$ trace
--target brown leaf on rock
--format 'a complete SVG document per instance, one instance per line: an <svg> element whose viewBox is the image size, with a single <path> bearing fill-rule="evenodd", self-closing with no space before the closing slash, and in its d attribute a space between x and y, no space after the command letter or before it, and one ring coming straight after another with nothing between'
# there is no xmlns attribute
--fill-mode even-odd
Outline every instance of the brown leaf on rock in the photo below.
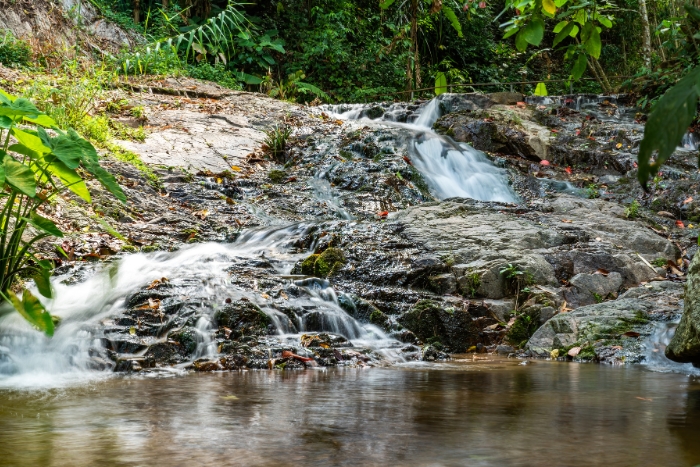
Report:
<svg viewBox="0 0 700 467"><path fill-rule="evenodd" d="M594 273L595 274L602 275L606 277L611 273L607 270L602 268L598 268Z"/></svg>
<svg viewBox="0 0 700 467"><path fill-rule="evenodd" d="M623 332L622 336L629 337L633 337L635 338L640 336L640 333L632 331L628 331L624 333Z"/></svg>
<svg viewBox="0 0 700 467"><path fill-rule="evenodd" d="M567 354L571 357L575 357L580 353L581 349L581 347L574 347L570 349Z"/></svg>

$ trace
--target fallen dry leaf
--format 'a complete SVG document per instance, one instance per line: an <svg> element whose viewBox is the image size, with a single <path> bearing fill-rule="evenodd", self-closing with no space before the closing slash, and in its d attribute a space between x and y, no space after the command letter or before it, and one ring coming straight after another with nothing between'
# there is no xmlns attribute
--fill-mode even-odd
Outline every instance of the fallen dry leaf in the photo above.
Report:
<svg viewBox="0 0 700 467"><path fill-rule="evenodd" d="M628 331L624 333L623 332L622 336L629 337L635 337L635 338L640 336L640 333L632 331Z"/></svg>
<svg viewBox="0 0 700 467"><path fill-rule="evenodd" d="M562 222L565 223L571 223L574 221L567 219L562 219Z"/></svg>
<svg viewBox="0 0 700 467"><path fill-rule="evenodd" d="M689 197L683 201L683 204L687 204L693 201L693 197L691 197L693 196Z"/></svg>
<svg viewBox="0 0 700 467"><path fill-rule="evenodd" d="M580 352L581 351L581 347L574 347L570 349L567 354L572 357L576 357Z"/></svg>
<svg viewBox="0 0 700 467"><path fill-rule="evenodd" d="M634 397L639 400L646 401L653 401L653 399L651 398L646 398L639 396Z"/></svg>
<svg viewBox="0 0 700 467"><path fill-rule="evenodd" d="M611 273L607 270L602 268L600 268L593 273L595 274L602 275L606 277Z"/></svg>
<svg viewBox="0 0 700 467"><path fill-rule="evenodd" d="M685 227L684 223L680 220L676 220L675 223L676 227L681 228L679 229L684 229Z"/></svg>

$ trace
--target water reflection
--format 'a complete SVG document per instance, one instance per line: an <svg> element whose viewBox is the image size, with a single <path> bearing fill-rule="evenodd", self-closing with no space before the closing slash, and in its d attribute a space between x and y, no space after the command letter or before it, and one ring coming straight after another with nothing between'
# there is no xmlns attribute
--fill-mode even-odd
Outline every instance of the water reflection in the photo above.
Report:
<svg viewBox="0 0 700 467"><path fill-rule="evenodd" d="M117 378L78 388L37 392L4 391L0 400L0 465L84 466L191 465L326 465L489 466L694 465L700 462L700 385L682 375L653 373L641 369L539 362L524 366L514 361L462 362L386 369L225 373L159 379Z"/></svg>

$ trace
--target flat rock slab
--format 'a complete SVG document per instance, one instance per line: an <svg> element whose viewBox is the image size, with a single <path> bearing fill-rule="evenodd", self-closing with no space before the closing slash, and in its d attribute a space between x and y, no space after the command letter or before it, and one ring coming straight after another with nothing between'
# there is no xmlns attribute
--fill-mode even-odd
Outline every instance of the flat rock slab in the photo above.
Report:
<svg viewBox="0 0 700 467"><path fill-rule="evenodd" d="M259 94L227 90L218 86L189 79L176 80L171 78L166 80L122 83L127 87L141 92L135 95L138 103L144 106L147 119L148 136L143 143L132 141L118 141L121 146L138 154L145 163L158 166L182 168L192 172L207 171L218 173L245 164L246 156L260 149L265 138L264 131L279 123L285 116L306 117L300 107L283 101L275 100Z"/></svg>

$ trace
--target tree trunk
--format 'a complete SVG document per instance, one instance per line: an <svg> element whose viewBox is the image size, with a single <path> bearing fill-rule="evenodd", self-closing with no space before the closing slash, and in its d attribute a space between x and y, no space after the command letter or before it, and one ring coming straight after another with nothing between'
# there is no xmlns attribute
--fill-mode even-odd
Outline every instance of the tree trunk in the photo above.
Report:
<svg viewBox="0 0 700 467"><path fill-rule="evenodd" d="M140 19L140 0L134 0L134 21L137 25L138 24Z"/></svg>
<svg viewBox="0 0 700 467"><path fill-rule="evenodd" d="M651 64L651 43L650 28L647 9L646 0L639 0L639 10L641 19L642 33L642 55L644 59L644 63L647 68L650 68Z"/></svg>
<svg viewBox="0 0 700 467"><path fill-rule="evenodd" d="M603 91L605 94L605 86L598 73L596 68L593 64L592 60L592 56L587 59L587 63L589 70L593 75Z"/></svg>
<svg viewBox="0 0 700 467"><path fill-rule="evenodd" d="M168 8L168 0L162 0L162 7L164 10Z"/></svg>
<svg viewBox="0 0 700 467"><path fill-rule="evenodd" d="M604 93L612 93L613 91L612 87L603 69L598 60L593 57L591 57L593 64L596 68L601 81L604 83Z"/></svg>

